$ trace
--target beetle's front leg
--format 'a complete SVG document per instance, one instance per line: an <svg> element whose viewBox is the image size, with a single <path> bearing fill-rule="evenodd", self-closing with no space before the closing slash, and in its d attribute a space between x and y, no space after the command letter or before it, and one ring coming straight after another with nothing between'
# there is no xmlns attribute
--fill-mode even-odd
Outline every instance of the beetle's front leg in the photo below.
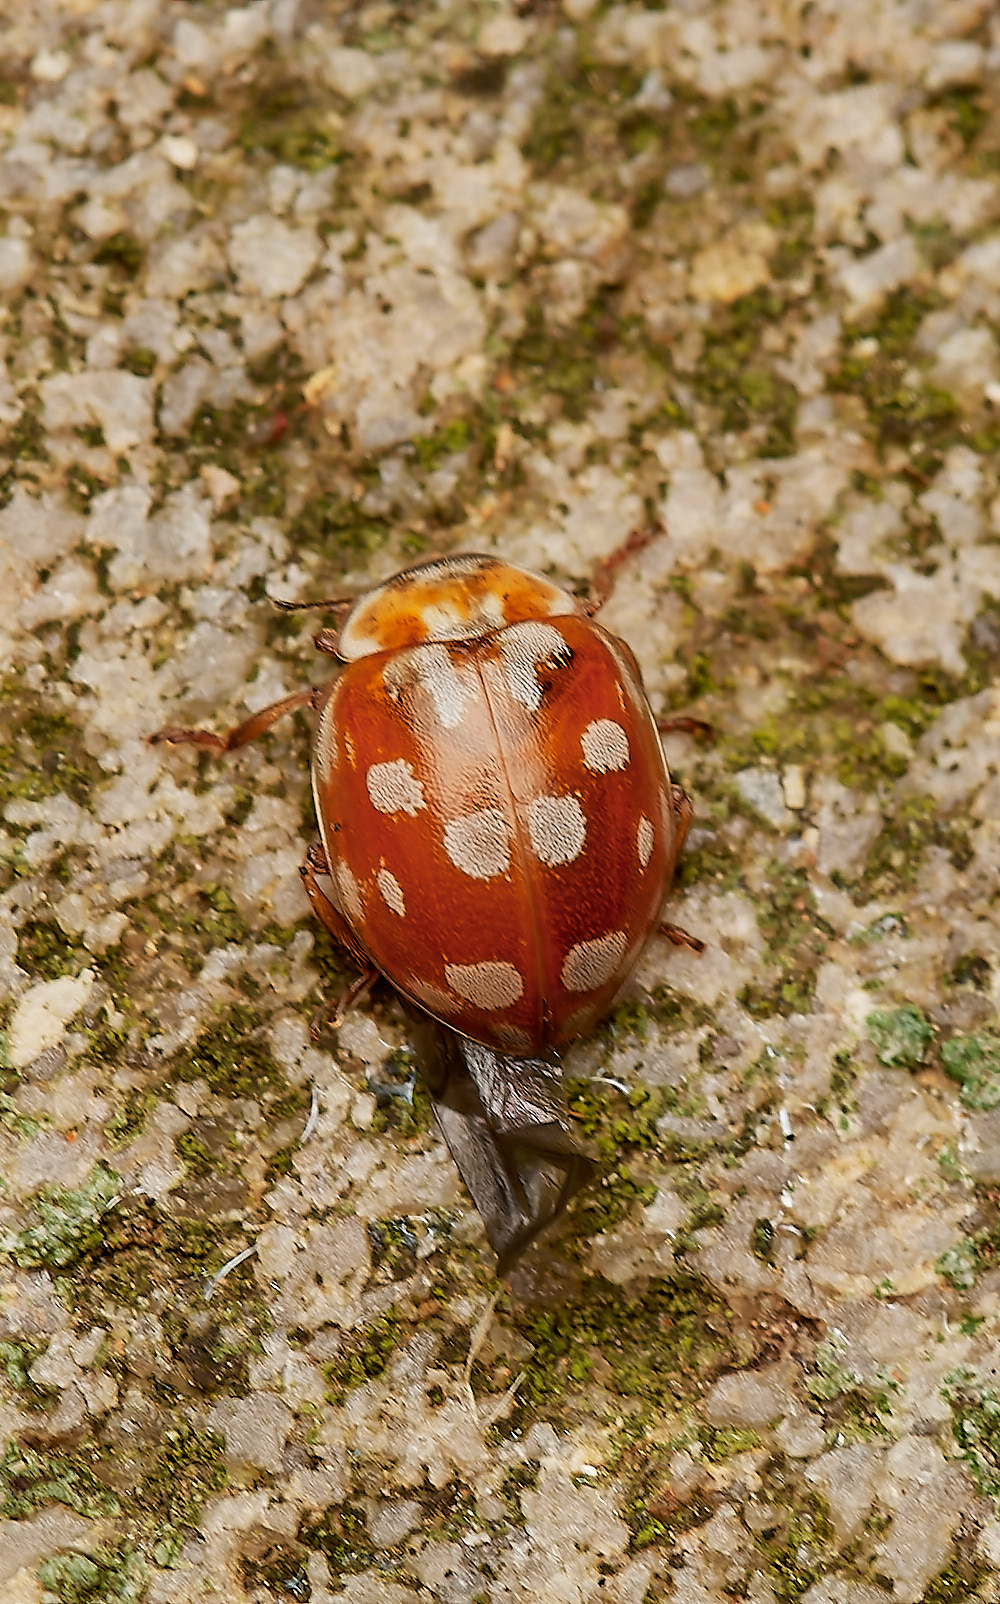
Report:
<svg viewBox="0 0 1000 1604"><path fill-rule="evenodd" d="M357 939L340 910L319 883L319 876L329 877L330 872L324 848L319 841L314 841L309 847L305 861L300 869L303 887L314 914L336 941L348 951L361 970L360 974L337 1001L321 1010L312 1021L311 1034L315 1037L324 1030L339 1027L350 1008L378 977L378 971L360 947Z"/></svg>
<svg viewBox="0 0 1000 1604"><path fill-rule="evenodd" d="M223 735L197 728L169 727L156 732L148 738L149 744L191 744L206 750L221 754L235 749L261 736L286 714L302 707L320 708L329 687L307 687L265 707Z"/></svg>
<svg viewBox="0 0 1000 1604"><path fill-rule="evenodd" d="M591 595L582 608L587 616L594 616L609 599L614 589L618 570L628 558L642 550L663 532L663 526L658 524L632 530L626 538L596 565L590 585Z"/></svg>
<svg viewBox="0 0 1000 1604"><path fill-rule="evenodd" d="M671 715L656 721L656 727L660 734L673 733L684 733L691 734L699 738L711 741L715 739L715 728L711 723L685 715Z"/></svg>

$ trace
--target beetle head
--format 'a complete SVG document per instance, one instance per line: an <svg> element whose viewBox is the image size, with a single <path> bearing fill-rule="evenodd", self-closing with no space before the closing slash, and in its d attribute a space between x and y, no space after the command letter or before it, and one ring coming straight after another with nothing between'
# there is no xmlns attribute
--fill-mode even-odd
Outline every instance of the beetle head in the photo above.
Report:
<svg viewBox="0 0 1000 1604"><path fill-rule="evenodd" d="M345 621L339 637L338 654L347 661L430 641L469 641L516 623L580 612L577 598L540 576L488 555L459 554L431 560L399 573L358 600Z"/></svg>

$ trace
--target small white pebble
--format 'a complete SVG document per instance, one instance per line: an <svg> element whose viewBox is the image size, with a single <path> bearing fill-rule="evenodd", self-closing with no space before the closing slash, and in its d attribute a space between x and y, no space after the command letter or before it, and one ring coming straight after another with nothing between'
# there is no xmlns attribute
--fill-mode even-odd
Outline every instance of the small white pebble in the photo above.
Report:
<svg viewBox="0 0 1000 1604"><path fill-rule="evenodd" d="M351 1109L351 1121L355 1128L365 1130L370 1129L377 1106L377 1099L372 1093L360 1092L354 1098Z"/></svg>
<svg viewBox="0 0 1000 1604"><path fill-rule="evenodd" d="M786 806L790 809L798 811L805 807L806 799L806 791L803 771L800 765L790 765L784 769L782 780L782 787Z"/></svg>
<svg viewBox="0 0 1000 1604"><path fill-rule="evenodd" d="M493 57L516 56L523 50L530 36L530 27L523 19L507 14L502 14L487 21L480 30L477 42L481 54Z"/></svg>
<svg viewBox="0 0 1000 1604"><path fill-rule="evenodd" d="M160 149L167 160L177 167L185 171L194 170L199 158L199 151L196 144L191 138L181 135L165 135L160 142Z"/></svg>
<svg viewBox="0 0 1000 1604"><path fill-rule="evenodd" d="M200 471L200 476L208 492L214 511L219 512L239 496L241 488L240 481L230 472L213 464L205 464Z"/></svg>
<svg viewBox="0 0 1000 1604"><path fill-rule="evenodd" d="M70 70L71 62L70 58L65 52L41 49L31 62L30 70L32 77L40 82L53 83L61 82Z"/></svg>
<svg viewBox="0 0 1000 1604"><path fill-rule="evenodd" d="M94 971L86 968L76 979L68 976L39 984L22 996L14 1013L9 1029L9 1048L11 1065L15 1069L24 1068L62 1038L66 1026L83 1007L94 984Z"/></svg>

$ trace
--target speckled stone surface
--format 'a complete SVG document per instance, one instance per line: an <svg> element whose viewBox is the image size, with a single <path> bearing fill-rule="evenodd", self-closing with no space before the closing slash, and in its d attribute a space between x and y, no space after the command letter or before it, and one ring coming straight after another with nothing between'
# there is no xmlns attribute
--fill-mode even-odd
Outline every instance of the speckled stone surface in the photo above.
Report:
<svg viewBox="0 0 1000 1604"><path fill-rule="evenodd" d="M710 1604L943 1604L1000 1597L1000 1028L1000 694L1000 22L989 0L689 0L655 9L567 0L520 5L259 0L239 10L147 0L0 5L0 1042L0 1595L6 1604L513 1601ZM312 834L307 721L299 715L229 759L145 744L166 723L230 724L327 671L311 649L317 615L275 612L268 599L351 595L426 553L494 549L584 592L598 564L639 526L657 533L623 565L601 620L632 643L656 710L711 720L714 744L668 736L667 753L697 812L670 917L707 942L702 957L655 940L615 1016L566 1055L571 1107L603 1165L601 1181L503 1285L412 1071L405 1019L379 989L318 1045L309 1022L352 974L310 918L296 871Z"/></svg>

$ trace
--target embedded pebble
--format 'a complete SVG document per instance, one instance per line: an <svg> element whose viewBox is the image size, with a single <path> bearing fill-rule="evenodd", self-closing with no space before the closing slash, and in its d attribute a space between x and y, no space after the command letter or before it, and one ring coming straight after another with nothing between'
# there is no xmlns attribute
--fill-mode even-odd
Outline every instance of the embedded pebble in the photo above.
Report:
<svg viewBox="0 0 1000 1604"><path fill-rule="evenodd" d="M10 1062L15 1069L22 1069L62 1039L67 1025L84 1007L95 983L95 975L93 969L83 969L77 977L66 976L34 986L19 1001L10 1022L8 1039Z"/></svg>

